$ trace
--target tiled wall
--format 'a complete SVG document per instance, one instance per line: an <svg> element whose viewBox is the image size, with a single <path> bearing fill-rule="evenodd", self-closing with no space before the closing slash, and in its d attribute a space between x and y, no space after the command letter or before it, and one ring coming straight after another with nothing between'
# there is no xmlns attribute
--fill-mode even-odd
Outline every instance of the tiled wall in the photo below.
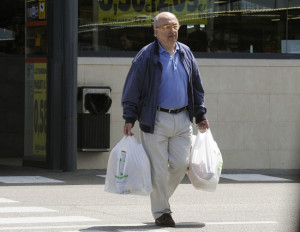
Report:
<svg viewBox="0 0 300 232"><path fill-rule="evenodd" d="M206 94L206 105L213 135L221 150L224 162L224 168L273 169L300 169L300 64L299 60L287 60L207 59L197 59ZM110 86L112 90L111 126L111 149L122 137L122 131L124 122L121 117L122 111L120 100L123 86L132 58L79 58L78 73L78 86L100 86ZM78 168L106 168L109 153L78 153ZM139 134L138 123L133 130L139 140Z"/></svg>

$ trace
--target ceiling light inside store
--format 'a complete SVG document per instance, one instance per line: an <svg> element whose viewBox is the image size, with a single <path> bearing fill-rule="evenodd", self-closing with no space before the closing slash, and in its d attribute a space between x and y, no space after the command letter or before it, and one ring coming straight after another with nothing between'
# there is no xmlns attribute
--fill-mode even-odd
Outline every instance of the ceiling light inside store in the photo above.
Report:
<svg viewBox="0 0 300 232"><path fill-rule="evenodd" d="M215 1L214 4L218 4L227 3L229 1Z"/></svg>
<svg viewBox="0 0 300 232"><path fill-rule="evenodd" d="M5 29L6 28L0 28L0 39L1 41L10 40L15 40L15 33L13 31Z"/></svg>
<svg viewBox="0 0 300 232"><path fill-rule="evenodd" d="M278 17L279 19L280 15L272 15L258 14L252 14L254 15L248 14L242 14L242 16L253 17L266 17L264 18L273 17L271 18Z"/></svg>
<svg viewBox="0 0 300 232"><path fill-rule="evenodd" d="M290 20L299 19L300 19L300 16L296 17L287 18Z"/></svg>

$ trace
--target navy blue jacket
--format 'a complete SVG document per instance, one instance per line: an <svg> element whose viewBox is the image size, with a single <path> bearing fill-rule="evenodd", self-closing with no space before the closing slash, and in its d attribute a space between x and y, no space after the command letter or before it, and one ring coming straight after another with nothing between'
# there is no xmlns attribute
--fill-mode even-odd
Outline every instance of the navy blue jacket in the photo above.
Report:
<svg viewBox="0 0 300 232"><path fill-rule="evenodd" d="M159 58L159 47L158 42L156 39L155 41L141 49L134 59L126 79L122 95L123 117L127 123L131 123L134 125L135 121L138 120L140 125L141 130L147 133L154 133L154 125L157 108L158 97L162 71L162 65ZM190 49L185 45L177 41L179 48L180 58L188 76L188 107L189 117L192 123L195 116L196 120L196 124L205 119L206 109L204 105L204 92L197 64L195 59Z"/></svg>

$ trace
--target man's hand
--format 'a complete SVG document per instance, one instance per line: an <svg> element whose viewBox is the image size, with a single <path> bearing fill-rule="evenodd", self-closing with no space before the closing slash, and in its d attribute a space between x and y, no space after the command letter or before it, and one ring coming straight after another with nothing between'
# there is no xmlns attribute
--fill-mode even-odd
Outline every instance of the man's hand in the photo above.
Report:
<svg viewBox="0 0 300 232"><path fill-rule="evenodd" d="M204 131L208 129L209 127L209 121L208 120L205 120L201 121L201 122L197 124L197 126L200 131Z"/></svg>
<svg viewBox="0 0 300 232"><path fill-rule="evenodd" d="M124 127L123 132L125 136L133 136L134 135L131 131L132 127L132 123L125 123Z"/></svg>

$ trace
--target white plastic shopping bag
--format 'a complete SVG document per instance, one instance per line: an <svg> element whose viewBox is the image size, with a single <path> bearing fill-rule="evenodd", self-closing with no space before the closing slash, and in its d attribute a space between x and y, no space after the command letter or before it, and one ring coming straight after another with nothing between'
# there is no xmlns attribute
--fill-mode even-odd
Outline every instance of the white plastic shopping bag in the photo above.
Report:
<svg viewBox="0 0 300 232"><path fill-rule="evenodd" d="M105 191L111 193L122 194L145 195L143 196L149 195L152 190L151 174L150 167L150 163L142 144L139 144L136 139L132 136L124 136L116 145L111 152L109 158L106 176L105 185Z"/></svg>
<svg viewBox="0 0 300 232"><path fill-rule="evenodd" d="M200 189L206 191L215 191L219 181L221 174L223 163L222 156L217 144L213 138L210 129L209 129L202 133L199 130L196 137L192 148L192 152L189 164L188 176L192 184L196 189Z"/></svg>

